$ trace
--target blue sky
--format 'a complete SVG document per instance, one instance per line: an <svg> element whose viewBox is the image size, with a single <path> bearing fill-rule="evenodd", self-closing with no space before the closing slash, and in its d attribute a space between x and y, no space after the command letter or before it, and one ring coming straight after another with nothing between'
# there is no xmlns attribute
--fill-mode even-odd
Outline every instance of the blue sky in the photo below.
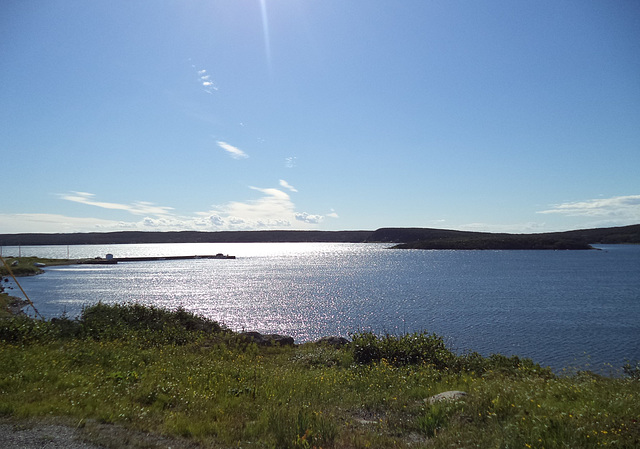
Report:
<svg viewBox="0 0 640 449"><path fill-rule="evenodd" d="M283 0L129 1L5 0L0 9L0 132L4 193L0 210L0 233L118 231L294 229L351 230L393 226L517 232L542 232L640 223L640 2L634 1Z"/></svg>

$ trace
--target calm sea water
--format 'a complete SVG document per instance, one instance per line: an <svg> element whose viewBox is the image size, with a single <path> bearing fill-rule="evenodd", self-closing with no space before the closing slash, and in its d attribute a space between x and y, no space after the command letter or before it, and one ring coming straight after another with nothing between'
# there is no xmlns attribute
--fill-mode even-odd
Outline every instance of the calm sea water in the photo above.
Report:
<svg viewBox="0 0 640 449"><path fill-rule="evenodd" d="M111 253L116 257L214 254L220 252L236 255L236 260L194 260L123 263L112 265L50 267L43 275L19 280L41 314L50 317L64 313L75 317L83 306L100 300L107 303L132 301L170 308L182 307L226 324L231 329L287 334L302 342L328 335L346 335L357 330L398 333L426 330L445 336L451 346L460 351L473 350L486 355L496 352L534 358L537 362L554 367L607 370L608 364L617 369L628 359L640 359L640 246L624 245L601 246L602 251L445 251L391 250L381 244L168 244L2 248L3 255L17 254L64 258L95 257Z"/></svg>

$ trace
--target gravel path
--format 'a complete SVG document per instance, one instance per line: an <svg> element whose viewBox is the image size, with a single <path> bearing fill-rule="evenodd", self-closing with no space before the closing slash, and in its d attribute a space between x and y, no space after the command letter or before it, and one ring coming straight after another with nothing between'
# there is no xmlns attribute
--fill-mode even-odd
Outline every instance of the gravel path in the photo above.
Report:
<svg viewBox="0 0 640 449"><path fill-rule="evenodd" d="M23 421L16 421L8 419L0 419L0 449L7 449L168 449L197 449L201 447L188 439L170 438L159 435L129 430L123 427L115 425L103 424L92 421L85 422L81 428L69 424L63 421L52 421L32 419Z"/></svg>
<svg viewBox="0 0 640 449"><path fill-rule="evenodd" d="M0 441L3 449L100 449L104 447L84 442L80 439L81 433L78 429L67 426L52 424L23 425L19 424L0 424Z"/></svg>

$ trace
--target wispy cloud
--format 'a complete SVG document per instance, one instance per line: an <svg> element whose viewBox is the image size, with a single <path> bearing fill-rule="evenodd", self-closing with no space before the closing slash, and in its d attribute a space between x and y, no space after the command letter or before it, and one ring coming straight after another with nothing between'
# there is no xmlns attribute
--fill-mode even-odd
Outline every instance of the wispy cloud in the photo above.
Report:
<svg viewBox="0 0 640 449"><path fill-rule="evenodd" d="M31 214L0 214L0 228L5 233L56 233L97 231L114 230L122 230L124 227L121 222L113 220L107 220L95 218L79 217L71 217L59 214L35 213Z"/></svg>
<svg viewBox="0 0 640 449"><path fill-rule="evenodd" d="M640 222L640 195L630 195L608 198L594 199L576 202L570 202L554 205L549 209L537 212L541 214L557 214L569 216L583 216L597 218L603 218L636 222Z"/></svg>
<svg viewBox="0 0 640 449"><path fill-rule="evenodd" d="M94 200L95 195L87 192L71 192L73 193L59 195L61 199L74 202L106 209L119 210L126 211L135 215L168 215L173 208L169 207L159 206L149 202L136 202L131 204L127 204L104 202Z"/></svg>
<svg viewBox="0 0 640 449"><path fill-rule="evenodd" d="M296 165L296 161L297 157L289 157L285 158L285 167L288 168L294 168Z"/></svg>
<svg viewBox="0 0 640 449"><path fill-rule="evenodd" d="M327 217L332 218L339 218L339 216L335 211L334 209L331 209L331 212L326 215Z"/></svg>
<svg viewBox="0 0 640 449"><path fill-rule="evenodd" d="M205 212L197 212L184 216L176 215L171 207L159 206L150 202L140 201L129 204L114 202L99 201L94 194L86 192L73 192L57 195L61 200L114 212L127 212L137 217L130 220L115 219L76 217L57 214L0 214L0 229L7 233L38 232L103 232L129 230L180 231L185 230L215 231L228 230L283 229L291 228L300 229L315 229L325 216L298 211L289 194L280 188L271 188L249 187L253 192L257 192L257 198L244 201L231 201L213 208ZM333 210L327 217L338 218ZM289 189L293 187L285 182Z"/></svg>
<svg viewBox="0 0 640 449"><path fill-rule="evenodd" d="M204 91L210 94L219 89L214 83L210 76L207 72L207 70L197 70L198 82L203 87ZM194 67L196 66L191 66Z"/></svg>
<svg viewBox="0 0 640 449"><path fill-rule="evenodd" d="M232 158L237 159L244 159L249 157L246 153L238 148L227 143L222 141L217 141L218 146L227 152Z"/></svg>
<svg viewBox="0 0 640 449"><path fill-rule="evenodd" d="M316 224L322 221L323 217L324 216L320 215L309 214L305 212L301 212L303 213L296 213L295 215L295 219L297 220L305 223Z"/></svg>
<svg viewBox="0 0 640 449"><path fill-rule="evenodd" d="M279 182L280 186L293 192L298 192L298 190L292 186L286 181L281 179Z"/></svg>
<svg viewBox="0 0 640 449"><path fill-rule="evenodd" d="M431 226L448 229L454 229L464 231L503 233L539 233L548 231L545 223L529 222L523 223L501 224L479 222L456 225L451 228L444 225L445 220L433 220Z"/></svg>

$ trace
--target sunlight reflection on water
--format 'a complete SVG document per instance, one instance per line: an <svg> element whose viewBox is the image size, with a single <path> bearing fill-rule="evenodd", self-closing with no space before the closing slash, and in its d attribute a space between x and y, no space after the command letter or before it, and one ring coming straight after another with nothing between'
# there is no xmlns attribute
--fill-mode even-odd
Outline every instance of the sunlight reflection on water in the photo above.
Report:
<svg viewBox="0 0 640 449"><path fill-rule="evenodd" d="M55 317L64 311L75 317L83 305L100 300L107 303L133 301L169 308L182 307L226 324L230 328L291 335L299 342L361 330L395 333L428 330L446 336L455 348L476 350L484 354L495 352L525 356L558 367L585 362L588 353L593 363L610 362L619 367L626 358L640 358L640 247L613 246L607 251L434 251L389 250L377 244L198 244L85 246L69 249L80 257L113 254L117 257L147 255L178 255L228 253L239 257L235 260L189 260L121 263L114 265L50 267L45 274L20 281L42 314ZM40 256L61 257L53 252L66 251L66 247L32 247Z"/></svg>

